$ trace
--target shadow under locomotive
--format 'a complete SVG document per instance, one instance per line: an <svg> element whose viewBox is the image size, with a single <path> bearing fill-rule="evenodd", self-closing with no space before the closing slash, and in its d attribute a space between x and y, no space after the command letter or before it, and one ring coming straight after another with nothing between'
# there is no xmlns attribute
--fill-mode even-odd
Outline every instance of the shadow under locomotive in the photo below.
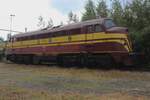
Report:
<svg viewBox="0 0 150 100"><path fill-rule="evenodd" d="M105 57L101 56L102 57L97 60L94 60L94 59L92 56L90 60L89 57L85 56L84 58L86 59L82 60L80 59L83 57L79 57L77 61L73 60L69 57L65 56L65 58L63 55L63 58L58 58L60 59L64 59L62 62L62 60L58 62L57 61L53 59L53 60L52 62L52 58L50 62L46 61L47 59L44 61L36 63L38 62L36 62L37 60L31 63L30 61L30 63L25 61L26 62L22 61L21 62L19 61L14 63L21 64L30 65L36 65L33 67L38 68L36 67L41 67L41 65L44 65L46 67L53 67L66 68L70 69L69 68L81 69L86 68L92 70L102 70L106 71L115 70L123 71L140 72L150 72L150 67L146 65L148 64L145 62L141 63L141 62L141 59L136 59L136 64L135 64L131 66L127 66L123 64L119 63L121 64L116 63L112 58L113 57L106 56L108 57L104 56ZM13 64L13 62L10 62L9 60L9 64ZM8 64L8 61L6 61L7 62ZM140 60L139 62L138 60L139 60Z"/></svg>

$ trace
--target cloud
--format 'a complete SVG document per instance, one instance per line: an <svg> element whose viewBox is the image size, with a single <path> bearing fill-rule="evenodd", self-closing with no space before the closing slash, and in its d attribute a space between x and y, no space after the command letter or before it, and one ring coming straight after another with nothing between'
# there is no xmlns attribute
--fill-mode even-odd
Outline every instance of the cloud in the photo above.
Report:
<svg viewBox="0 0 150 100"><path fill-rule="evenodd" d="M84 4L84 1L86 0L51 0L51 2L52 6L60 11L64 14L66 14L70 12L71 11L78 11L82 9Z"/></svg>
<svg viewBox="0 0 150 100"><path fill-rule="evenodd" d="M1 11L0 20L0 28L5 29L10 29L10 14L15 14L15 17L13 19L13 30L22 31L24 31L25 27L27 27L29 31L38 29L37 26L38 21L38 17L41 15L42 16L47 20L50 18L52 18L54 22L55 25L58 25L62 20L63 22L67 21L67 15L64 14L59 11L59 10L52 7L51 0L2 0L4 1L0 1L0 13ZM6 38L8 32L6 32L0 31L0 37L2 37Z"/></svg>
<svg viewBox="0 0 150 100"><path fill-rule="evenodd" d="M55 25L61 24L59 23L62 22L67 22L68 18L68 13L71 11L73 11L73 13L77 14L78 17L81 18L81 16L84 11L84 4L86 0L1 0L0 3L0 29L10 29L10 14L15 14L15 17L13 17L13 25L12 29L16 31L19 31L24 32L26 26L28 29L28 31L36 30L38 29L37 25L39 16L43 16L45 20L47 20L51 17ZM0 31L0 37L2 37L6 39L7 35L9 32Z"/></svg>

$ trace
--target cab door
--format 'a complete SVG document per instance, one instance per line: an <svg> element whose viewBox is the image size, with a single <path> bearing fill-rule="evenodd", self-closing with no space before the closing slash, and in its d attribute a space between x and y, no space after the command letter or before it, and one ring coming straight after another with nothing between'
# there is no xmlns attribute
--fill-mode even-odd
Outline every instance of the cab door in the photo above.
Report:
<svg viewBox="0 0 150 100"><path fill-rule="evenodd" d="M84 28L86 29L85 36L85 48L86 52L90 53L91 52L92 52L93 47L93 43L92 43L94 36L94 25L88 25Z"/></svg>
<svg viewBox="0 0 150 100"><path fill-rule="evenodd" d="M105 32L103 30L102 26L99 24L95 24L94 27L94 31L93 38L91 39L96 40L103 39L104 36L105 38Z"/></svg>
<svg viewBox="0 0 150 100"><path fill-rule="evenodd" d="M93 40L94 36L94 25L89 25L87 26L86 27L86 40L88 44L89 42L89 41Z"/></svg>

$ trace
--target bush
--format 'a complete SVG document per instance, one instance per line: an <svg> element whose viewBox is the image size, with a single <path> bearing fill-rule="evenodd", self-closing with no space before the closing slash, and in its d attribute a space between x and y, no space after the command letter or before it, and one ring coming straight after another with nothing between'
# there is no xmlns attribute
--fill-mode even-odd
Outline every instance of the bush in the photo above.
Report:
<svg viewBox="0 0 150 100"><path fill-rule="evenodd" d="M131 32L130 35L131 38L133 43L134 51L134 52L143 53L145 54L145 57L148 63L150 63L149 58L150 60L150 26L149 26L145 28L140 32Z"/></svg>
<svg viewBox="0 0 150 100"><path fill-rule="evenodd" d="M150 26L145 28L144 27L142 34L143 32L142 38L141 36L142 40L141 38L142 49L146 55L147 60L149 60L150 58Z"/></svg>

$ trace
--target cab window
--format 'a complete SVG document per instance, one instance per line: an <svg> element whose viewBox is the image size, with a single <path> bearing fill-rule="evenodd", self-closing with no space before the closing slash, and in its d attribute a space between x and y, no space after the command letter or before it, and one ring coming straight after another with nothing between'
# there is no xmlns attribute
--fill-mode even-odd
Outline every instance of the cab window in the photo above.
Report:
<svg viewBox="0 0 150 100"><path fill-rule="evenodd" d="M106 29L108 29L116 26L114 22L110 19L106 19L108 20L105 20L105 24L104 25Z"/></svg>
<svg viewBox="0 0 150 100"><path fill-rule="evenodd" d="M94 26L94 31L97 32L102 32L102 30L101 25L98 24Z"/></svg>
<svg viewBox="0 0 150 100"><path fill-rule="evenodd" d="M87 33L93 33L94 31L93 26L91 25L89 26L87 26Z"/></svg>

